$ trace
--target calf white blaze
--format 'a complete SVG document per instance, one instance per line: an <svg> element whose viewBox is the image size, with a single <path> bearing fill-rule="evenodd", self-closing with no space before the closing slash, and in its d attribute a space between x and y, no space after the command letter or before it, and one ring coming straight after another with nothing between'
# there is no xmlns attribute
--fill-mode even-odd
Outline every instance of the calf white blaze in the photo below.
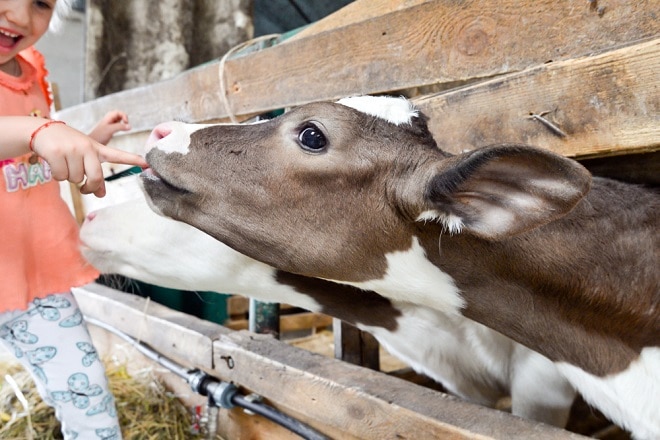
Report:
<svg viewBox="0 0 660 440"><path fill-rule="evenodd" d="M339 100L338 103L355 109L362 112L385 120L396 125L407 124L411 123L412 118L417 117L419 113L415 108L410 101L404 98L393 98L385 96L356 96Z"/></svg>

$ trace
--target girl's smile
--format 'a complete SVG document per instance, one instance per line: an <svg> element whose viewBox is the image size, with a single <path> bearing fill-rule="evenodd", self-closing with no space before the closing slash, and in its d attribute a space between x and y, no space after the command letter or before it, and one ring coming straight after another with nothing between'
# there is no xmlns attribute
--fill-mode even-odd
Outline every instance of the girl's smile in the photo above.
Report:
<svg viewBox="0 0 660 440"><path fill-rule="evenodd" d="M19 52L36 43L47 30L56 4L56 0L37 1L31 0L12 0L10 1L0 1L0 66L10 62Z"/></svg>
<svg viewBox="0 0 660 440"><path fill-rule="evenodd" d="M18 42L23 37L19 34L17 34L7 30L0 28L0 48L5 49L11 50L15 46L16 46Z"/></svg>

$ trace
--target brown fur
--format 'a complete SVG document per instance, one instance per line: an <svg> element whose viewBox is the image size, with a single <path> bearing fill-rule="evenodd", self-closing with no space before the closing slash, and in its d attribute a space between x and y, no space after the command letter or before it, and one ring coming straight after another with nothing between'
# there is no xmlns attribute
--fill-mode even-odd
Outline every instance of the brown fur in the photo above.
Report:
<svg viewBox="0 0 660 440"><path fill-rule="evenodd" d="M384 328L394 333L398 327L397 318L401 316L401 312L393 306L389 300L373 292L361 290L351 286L334 283L314 278L305 277L281 271L278 271L276 277L278 283L291 286L301 293L308 295L321 305L321 312L332 316L339 317L344 321L355 324Z"/></svg>
<svg viewBox="0 0 660 440"><path fill-rule="evenodd" d="M431 245L426 251L435 257L438 266L452 275L469 304L463 315L494 328L503 328L506 334L556 361L565 361L598 375L623 371L645 346L660 346L660 315L657 310L660 297L657 272L658 232L657 226L658 198L651 193L617 182L597 179L589 195L563 219L504 241L486 243L468 235L442 236L442 256ZM637 258L630 258L636 249L647 258L653 255L641 250L655 244L655 261L641 261ZM478 278L470 268L480 267Z"/></svg>

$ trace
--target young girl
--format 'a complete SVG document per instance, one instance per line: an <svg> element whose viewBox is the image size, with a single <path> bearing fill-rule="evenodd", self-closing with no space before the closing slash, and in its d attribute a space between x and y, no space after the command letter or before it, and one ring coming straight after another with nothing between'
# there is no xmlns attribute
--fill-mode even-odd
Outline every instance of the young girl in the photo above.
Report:
<svg viewBox="0 0 660 440"><path fill-rule="evenodd" d="M0 0L0 237L0 340L32 374L42 398L55 408L65 439L121 438L114 399L109 391L104 369L96 353L79 309L69 289L94 281L99 273L82 259L78 249L78 227L66 204L60 197L58 179L83 184L80 191L103 196L105 192L101 161L147 166L141 157L104 146L116 131L129 129L126 114L112 111L102 119L89 137L60 122L48 119L51 104L43 58L32 46L48 29L55 8L66 7L65 0Z"/></svg>

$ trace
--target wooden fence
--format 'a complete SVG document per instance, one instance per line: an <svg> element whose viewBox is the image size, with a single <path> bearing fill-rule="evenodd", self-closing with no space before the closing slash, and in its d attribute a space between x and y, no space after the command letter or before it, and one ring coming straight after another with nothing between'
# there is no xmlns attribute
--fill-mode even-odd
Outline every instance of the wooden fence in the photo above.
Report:
<svg viewBox="0 0 660 440"><path fill-rule="evenodd" d="M85 316L100 320L145 343L163 355L185 366L200 368L220 379L240 385L243 390L257 393L277 409L315 428L331 438L363 440L411 439L527 440L531 438L542 440L578 439L584 437L539 423L512 416L504 412L475 405L419 385L292 346L268 336L233 330L167 308L139 297L95 284L73 291ZM238 431L236 438L273 439L293 439L297 436L283 432L275 436L271 425L260 419L261 426L253 426L244 421L241 409L222 410L221 434Z"/></svg>

